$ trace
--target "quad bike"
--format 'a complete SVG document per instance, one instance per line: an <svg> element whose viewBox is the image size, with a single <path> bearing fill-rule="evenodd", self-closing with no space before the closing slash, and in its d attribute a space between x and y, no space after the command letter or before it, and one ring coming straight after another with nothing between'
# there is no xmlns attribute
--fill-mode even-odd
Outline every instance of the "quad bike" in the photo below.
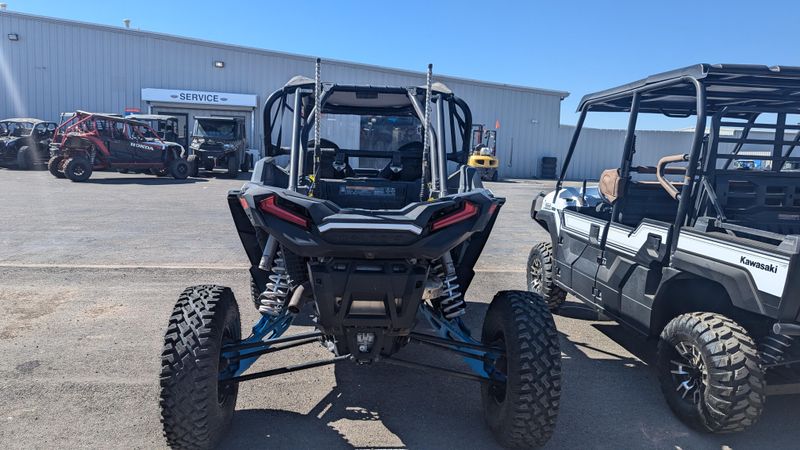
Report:
<svg viewBox="0 0 800 450"><path fill-rule="evenodd" d="M463 296L474 274L473 269L504 201L483 187L475 171L464 164L468 155L471 114L467 105L442 84L431 83L429 66L427 86L406 88L321 84L318 78L296 77L268 98L263 112L267 157L257 162L251 182L228 194L228 203L237 230L251 264L252 298L262 318L243 339L237 302L230 288L212 285L189 287L181 294L167 326L162 361L160 402L164 434L170 446L184 448L210 447L219 442L234 413L239 382L348 361L357 364L393 364L479 381L485 420L499 443L513 448L544 445L554 431L560 398L560 350L554 322L541 296L529 292L503 291L496 294L486 313L480 339L474 338L462 320L468 309ZM410 129L396 132L389 151L358 148L358 143L345 141L341 148L326 137L359 135L343 129L321 130L320 113L330 116L359 116L362 124L379 115L406 118ZM317 342L334 354L332 358L253 373L246 372L259 357ZM414 361L410 342L423 343L463 357L470 370L443 367ZM316 331L296 334L286 333L304 305L311 308ZM281 147L281 136L291 136L290 148ZM431 105L435 110L437 129L431 130ZM348 122L343 117L335 122L343 128ZM358 119L349 123L362 129ZM279 130L289 122L291 130Z"/></svg>

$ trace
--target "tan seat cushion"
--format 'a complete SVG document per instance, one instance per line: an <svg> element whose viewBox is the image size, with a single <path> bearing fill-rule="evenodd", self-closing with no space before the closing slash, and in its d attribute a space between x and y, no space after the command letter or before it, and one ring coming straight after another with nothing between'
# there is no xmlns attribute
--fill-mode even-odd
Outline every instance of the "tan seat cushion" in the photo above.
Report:
<svg viewBox="0 0 800 450"><path fill-rule="evenodd" d="M607 201L613 204L622 193L621 186L621 178L619 174L619 169L609 169L602 172L599 183L599 189L601 193Z"/></svg>

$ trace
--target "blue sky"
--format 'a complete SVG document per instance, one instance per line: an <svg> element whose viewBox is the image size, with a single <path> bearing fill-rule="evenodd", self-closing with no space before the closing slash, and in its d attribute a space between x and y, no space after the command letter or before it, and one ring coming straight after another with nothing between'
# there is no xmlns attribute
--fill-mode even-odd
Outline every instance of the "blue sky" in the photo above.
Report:
<svg viewBox="0 0 800 450"><path fill-rule="evenodd" d="M576 122L575 106L583 94L625 83L653 73L701 62L800 65L799 35L800 1L694 1L676 0L667 2L625 1L612 2L563 0L554 2L524 1L427 1L409 0L400 2L362 1L236 1L152 1L148 0L118 1L5 0L9 10L119 26L124 18L130 18L134 28L288 52L422 71L428 62L433 62L436 72L456 76L568 91L572 94L562 105L562 123ZM687 122L655 117L645 119L642 127L672 129L687 126ZM623 127L626 119L620 115L598 116L587 125L602 127Z"/></svg>

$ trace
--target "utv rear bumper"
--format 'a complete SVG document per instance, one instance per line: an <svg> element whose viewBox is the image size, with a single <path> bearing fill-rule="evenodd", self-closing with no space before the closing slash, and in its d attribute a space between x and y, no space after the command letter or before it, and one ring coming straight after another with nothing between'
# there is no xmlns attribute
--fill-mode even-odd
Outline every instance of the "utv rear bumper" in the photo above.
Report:
<svg viewBox="0 0 800 450"><path fill-rule="evenodd" d="M253 225L264 230L297 256L313 258L334 257L372 260L377 259L436 259L477 232L483 231L494 219L505 199L490 197L486 191L475 191L435 201L412 204L401 210L373 210L341 209L329 201L297 194L283 189L266 186L249 185L242 191L231 191L228 196L235 196L248 205L245 211ZM268 197L273 197L279 206L287 211L283 216L263 212L258 205ZM459 213L465 218L438 228L432 224L438 220L448 217L458 218ZM470 216L465 217L463 210L469 208ZM291 215L299 216L292 222Z"/></svg>

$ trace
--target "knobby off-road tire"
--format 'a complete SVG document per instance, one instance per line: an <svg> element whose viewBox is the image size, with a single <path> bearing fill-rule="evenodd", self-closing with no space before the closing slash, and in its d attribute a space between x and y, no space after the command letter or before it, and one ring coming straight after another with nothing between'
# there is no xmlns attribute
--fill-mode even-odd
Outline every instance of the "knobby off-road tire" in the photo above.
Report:
<svg viewBox="0 0 800 450"><path fill-rule="evenodd" d="M48 171L55 177L60 179L66 178L65 174L60 170L61 163L63 162L63 157L59 156L55 156L50 158L47 164Z"/></svg>
<svg viewBox="0 0 800 450"><path fill-rule="evenodd" d="M92 173L92 166L88 159L83 157L68 158L64 163L64 176L74 182L83 182L89 179Z"/></svg>
<svg viewBox="0 0 800 450"><path fill-rule="evenodd" d="M497 440L506 447L523 448L542 446L547 442L555 429L559 406L561 383L561 357L557 329L543 298L533 293L520 291L500 291L492 300L484 320L482 336L482 343L506 349L506 356L498 362L498 369L507 375L507 383L485 383L480 387L485 420Z"/></svg>
<svg viewBox="0 0 800 450"><path fill-rule="evenodd" d="M260 304L259 299L261 292L256 283L255 279L251 275L250 280L250 288L251 298L257 310Z"/></svg>
<svg viewBox="0 0 800 450"><path fill-rule="evenodd" d="M199 175L199 162L197 157L198 156L193 154L187 157L187 161L190 167L189 176L194 177L198 177Z"/></svg>
<svg viewBox="0 0 800 450"><path fill-rule="evenodd" d="M228 156L226 160L227 164L227 173L228 177L233 178L237 178L239 170L239 164L240 166L238 155L233 154Z"/></svg>
<svg viewBox="0 0 800 450"><path fill-rule="evenodd" d="M28 146L22 146L18 149L17 156L17 169L22 170L30 170L35 168L38 162L38 157L34 153L33 149Z"/></svg>
<svg viewBox="0 0 800 450"><path fill-rule="evenodd" d="M720 314L704 312L694 312L675 317L662 331L658 347L658 372L661 388L671 409L684 422L697 430L720 433L741 431L756 423L762 412L765 400L765 382L756 345L745 329L732 320Z"/></svg>
<svg viewBox="0 0 800 450"><path fill-rule="evenodd" d="M544 299L548 307L552 311L556 311L564 304L567 294L567 292L558 287L555 283L555 263L554 254L551 243L547 242L542 242L537 244L531 249L528 260L526 270L528 291L538 294Z"/></svg>
<svg viewBox="0 0 800 450"><path fill-rule="evenodd" d="M171 161L169 165L169 172L171 176L175 179L181 180L186 179L189 175L191 170L191 166L186 160L182 159L176 159Z"/></svg>
<svg viewBox="0 0 800 450"><path fill-rule="evenodd" d="M171 315L166 333L161 361L160 393L161 420L167 443L173 448L212 448L218 443L230 423L235 408L238 391L238 384L221 385L218 381L221 349L223 345L241 339L241 328L238 307L232 291L226 287L211 285L188 287L180 296Z"/></svg>
<svg viewBox="0 0 800 450"><path fill-rule="evenodd" d="M252 158L250 154L245 154L244 159L240 167L241 172L244 173L249 173L250 170L252 165Z"/></svg>

